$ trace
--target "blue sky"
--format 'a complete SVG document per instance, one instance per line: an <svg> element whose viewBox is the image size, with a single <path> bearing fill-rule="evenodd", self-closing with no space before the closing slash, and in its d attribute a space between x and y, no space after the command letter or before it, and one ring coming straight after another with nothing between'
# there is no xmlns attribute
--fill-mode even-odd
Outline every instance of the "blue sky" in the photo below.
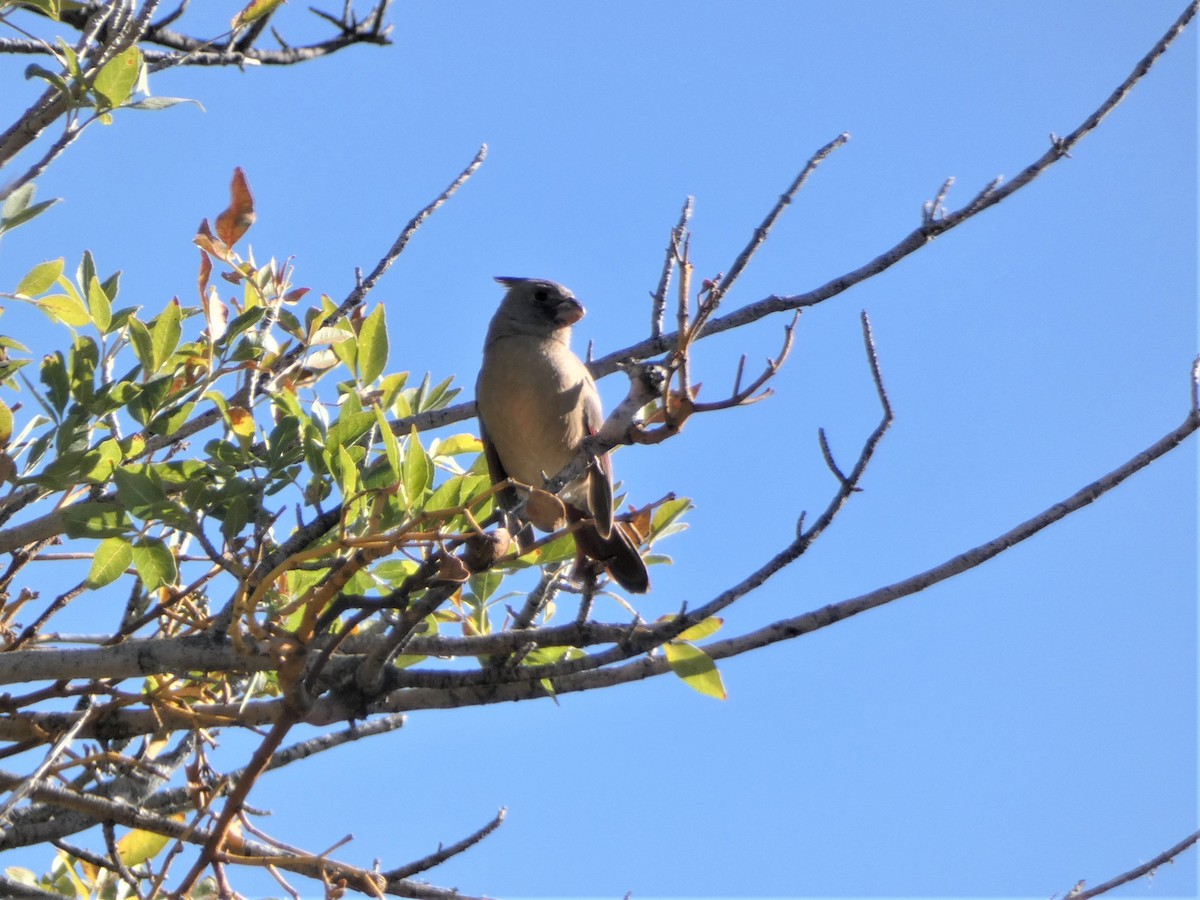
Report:
<svg viewBox="0 0 1200 900"><path fill-rule="evenodd" d="M388 306L392 368L456 376L469 395L499 274L544 276L569 284L589 309L575 339L602 354L644 338L666 238L685 196L695 196L692 254L698 277L724 271L810 154L844 130L853 136L813 177L726 301L729 306L812 288L869 260L909 233L947 175L957 207L995 176L1015 174L1096 108L1181 12L1184 2L1054 3L402 4L394 11L395 47L359 48L292 70L169 72L151 80L156 94L196 97L206 107L123 115L86 135L38 184L63 204L0 243L0 285L9 286L40 259L92 250L104 270L123 268L122 300L154 305L195 296L195 225L223 209L232 168L244 167L257 200L256 255L295 258L298 282L341 299L405 224L488 142L485 167L423 230L371 298ZM976 570L918 595L797 640L721 664L730 699L706 700L672 678L538 703L413 715L401 732L349 746L263 780L251 798L279 837L316 850L354 833L342 859L398 865L473 831L505 804L509 820L490 840L430 875L433 882L496 896L1052 896L1085 878L1096 884L1158 853L1197 827L1196 454L1194 440L1078 514ZM697 419L668 444L620 450L614 464L636 503L676 491L697 505L640 608L648 618L702 602L754 569L789 541L800 510L821 511L835 487L815 439L822 425L840 462L850 463L879 416L856 322L868 310L896 416L858 494L809 554L731 611L721 636L841 600L921 571L1003 532L1125 461L1184 420L1196 340L1196 24L1107 121L1037 182L872 280L803 314L793 355L767 403ZM694 366L710 398L726 390L741 352L754 362L777 352L783 317L702 342ZM1197 895L1196 852L1119 894L1159 898ZM0 326L41 353L63 342L34 312L9 307ZM11 121L31 96L12 86L26 60L0 60L2 121ZM308 17L299 3L278 18L284 35L304 35ZM609 378L600 386L611 406L625 386Z"/></svg>

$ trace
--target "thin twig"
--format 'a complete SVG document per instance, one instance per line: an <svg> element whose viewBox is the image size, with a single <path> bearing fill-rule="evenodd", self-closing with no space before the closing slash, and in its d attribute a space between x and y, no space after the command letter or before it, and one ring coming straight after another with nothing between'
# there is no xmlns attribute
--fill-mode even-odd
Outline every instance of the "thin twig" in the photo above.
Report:
<svg viewBox="0 0 1200 900"><path fill-rule="evenodd" d="M389 881L396 879L406 879L436 866L476 845L497 829L504 821L506 814L506 807L501 807L491 821L467 837L446 847L441 847L436 851L421 859L407 865L382 873Z"/></svg>
<svg viewBox="0 0 1200 900"><path fill-rule="evenodd" d="M749 242L742 250L729 269L727 275L714 286L713 293L716 299L723 298L744 270L753 255L764 242L783 211L792 201L816 168L836 150L845 144L850 138L849 132L844 132L815 152L761 223L754 231Z"/></svg>
<svg viewBox="0 0 1200 900"><path fill-rule="evenodd" d="M666 300L675 266L680 262L680 249L684 242L688 224L693 208L693 198L688 196L682 206L679 218L670 235L658 286L652 295L651 338L661 338L665 316Z"/></svg>
<svg viewBox="0 0 1200 900"><path fill-rule="evenodd" d="M1193 833L1172 847L1148 861L1091 889L1072 891L1067 894L1068 900L1086 900L1106 893L1122 885L1153 873L1159 867L1174 860L1178 856L1200 841L1200 830Z"/></svg>

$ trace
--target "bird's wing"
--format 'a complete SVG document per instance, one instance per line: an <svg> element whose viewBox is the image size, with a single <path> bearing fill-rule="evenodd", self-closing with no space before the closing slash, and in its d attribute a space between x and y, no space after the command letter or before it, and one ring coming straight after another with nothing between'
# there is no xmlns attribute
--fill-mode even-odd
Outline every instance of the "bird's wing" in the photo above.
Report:
<svg viewBox="0 0 1200 900"><path fill-rule="evenodd" d="M605 453L589 460L587 473L588 483L588 500L591 514L595 521L596 532L604 539L609 539L613 525L613 481L610 457ZM594 436L603 425L603 413L595 383L588 377L582 397L585 433Z"/></svg>

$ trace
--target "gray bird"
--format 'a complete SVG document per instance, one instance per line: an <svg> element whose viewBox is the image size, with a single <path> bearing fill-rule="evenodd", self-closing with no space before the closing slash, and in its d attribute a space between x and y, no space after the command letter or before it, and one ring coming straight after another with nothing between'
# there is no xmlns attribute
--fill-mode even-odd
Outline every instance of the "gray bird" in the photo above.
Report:
<svg viewBox="0 0 1200 900"><path fill-rule="evenodd" d="M488 328L476 390L476 403L487 462L493 483L503 483L508 477L537 488L564 468L576 455L584 438L598 431L604 420L597 387L583 363L570 349L571 326L582 318L586 310L565 286L546 280L508 277L495 278L508 289ZM580 554L601 564L618 584L632 593L645 593L649 586L648 572L624 523L614 522L611 465L607 453L590 462L585 474L560 491L570 522L585 521L575 534ZM516 499L511 490L500 493L502 502L512 508Z"/></svg>

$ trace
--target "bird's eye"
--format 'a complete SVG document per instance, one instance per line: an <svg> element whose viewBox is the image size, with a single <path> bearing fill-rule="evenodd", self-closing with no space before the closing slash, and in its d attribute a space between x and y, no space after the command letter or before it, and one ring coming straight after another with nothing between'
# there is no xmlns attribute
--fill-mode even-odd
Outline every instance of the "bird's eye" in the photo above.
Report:
<svg viewBox="0 0 1200 900"><path fill-rule="evenodd" d="M548 290L543 289L539 289L534 292L534 297L537 302L544 304L550 300Z"/></svg>

